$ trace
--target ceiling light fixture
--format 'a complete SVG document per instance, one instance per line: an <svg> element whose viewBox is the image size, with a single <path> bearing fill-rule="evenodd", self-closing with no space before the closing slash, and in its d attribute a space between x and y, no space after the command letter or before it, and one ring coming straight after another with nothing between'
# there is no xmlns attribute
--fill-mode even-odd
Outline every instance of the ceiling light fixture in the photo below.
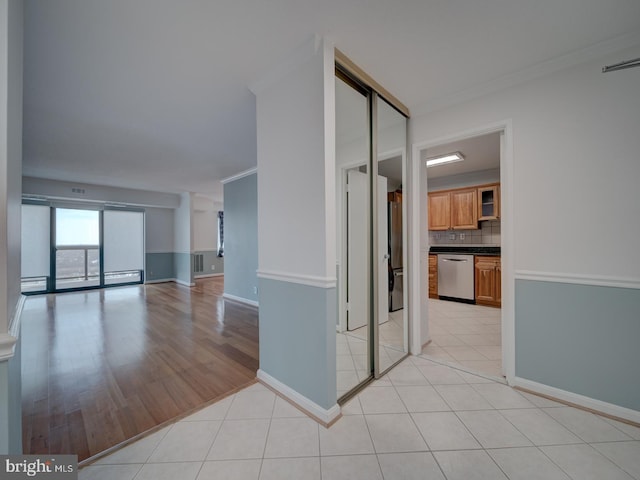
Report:
<svg viewBox="0 0 640 480"><path fill-rule="evenodd" d="M426 161L426 167L432 167L438 165L463 161L464 159L463 155L459 152L453 152L455 153L450 153L433 157L427 158Z"/></svg>

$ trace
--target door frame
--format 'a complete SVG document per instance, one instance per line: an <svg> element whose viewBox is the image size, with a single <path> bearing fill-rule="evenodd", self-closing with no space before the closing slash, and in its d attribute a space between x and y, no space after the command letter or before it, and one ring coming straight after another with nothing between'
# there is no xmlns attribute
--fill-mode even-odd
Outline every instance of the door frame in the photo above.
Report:
<svg viewBox="0 0 640 480"><path fill-rule="evenodd" d="M515 377L515 330L514 227L514 164L512 119L477 126L473 128L419 141L412 144L410 191L412 207L410 214L410 262L421 267L414 268L410 276L412 294L411 298L410 323L411 327L410 352L414 355L420 354L423 347L430 341L428 305L428 256L429 252L427 194L428 175L422 175L420 151L439 145L491 133L500 133L500 167L501 199L501 232L502 290L501 324L502 334L502 369L508 384L512 384Z"/></svg>

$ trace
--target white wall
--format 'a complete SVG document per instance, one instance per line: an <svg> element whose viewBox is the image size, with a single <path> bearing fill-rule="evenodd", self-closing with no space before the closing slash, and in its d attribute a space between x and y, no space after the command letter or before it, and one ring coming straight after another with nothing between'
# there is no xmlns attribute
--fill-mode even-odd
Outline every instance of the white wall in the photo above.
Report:
<svg viewBox="0 0 640 480"><path fill-rule="evenodd" d="M147 207L145 210L145 244L147 253L165 253L174 251L174 210L167 208L157 208Z"/></svg>
<svg viewBox="0 0 640 480"><path fill-rule="evenodd" d="M217 250L217 235L218 211L209 211L205 212L201 211L195 211L193 217L193 229L194 239L193 243L194 247L194 251L208 251Z"/></svg>
<svg viewBox="0 0 640 480"><path fill-rule="evenodd" d="M116 202L139 206L154 206L174 208L180 204L180 198L178 194L162 192L157 192L91 184L68 182L30 177L22 177L23 194L45 196L49 198L53 198L89 202ZM84 190L79 193L73 189Z"/></svg>
<svg viewBox="0 0 640 480"><path fill-rule="evenodd" d="M21 229L21 171L22 149L22 23L22 5L18 2L3 1L0 5L0 76L0 272L1 279L0 284L0 334L8 332L20 297Z"/></svg>
<svg viewBox="0 0 640 480"><path fill-rule="evenodd" d="M18 0L0 0L0 454L19 454L22 450L21 405L21 382L20 313L18 309L20 299L21 253L21 177L22 139L23 3Z"/></svg>
<svg viewBox="0 0 640 480"><path fill-rule="evenodd" d="M511 118L513 127L515 242L515 270L626 277L640 281L640 257L637 246L640 235L640 136L637 129L640 124L640 68L602 74L601 66L640 56L640 45L470 102L438 112L414 118L411 123L411 142L418 143L447 136Z"/></svg>
<svg viewBox="0 0 640 480"><path fill-rule="evenodd" d="M174 240L174 251L178 253L190 253L193 251L192 244L192 224L191 220L192 200L191 202L192 194L188 193L182 193L180 196L180 206L174 210L174 225L175 229Z"/></svg>
<svg viewBox="0 0 640 480"><path fill-rule="evenodd" d="M283 76L267 95L257 94L258 150L258 201L259 271L335 278L335 194L334 189L335 155L334 134L325 136L325 129L330 128L332 133L335 120L334 80L325 81L325 60L321 44L312 57L297 69L295 77ZM329 71L333 78L333 67ZM293 125L290 118L295 118Z"/></svg>
<svg viewBox="0 0 640 480"><path fill-rule="evenodd" d="M193 198L193 216L192 220L193 226L193 245L194 251L210 251L217 250L218 224L218 211L222 211L222 203L196 195Z"/></svg>

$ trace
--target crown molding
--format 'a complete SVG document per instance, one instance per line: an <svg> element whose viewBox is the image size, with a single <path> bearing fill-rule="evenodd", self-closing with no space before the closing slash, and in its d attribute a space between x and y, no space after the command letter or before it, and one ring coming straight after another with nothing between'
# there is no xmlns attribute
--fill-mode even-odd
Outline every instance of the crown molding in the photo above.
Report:
<svg viewBox="0 0 640 480"><path fill-rule="evenodd" d="M240 179L251 175L257 173L257 167L253 167L253 168L246 170L234 175L221 180L221 184L226 184Z"/></svg>

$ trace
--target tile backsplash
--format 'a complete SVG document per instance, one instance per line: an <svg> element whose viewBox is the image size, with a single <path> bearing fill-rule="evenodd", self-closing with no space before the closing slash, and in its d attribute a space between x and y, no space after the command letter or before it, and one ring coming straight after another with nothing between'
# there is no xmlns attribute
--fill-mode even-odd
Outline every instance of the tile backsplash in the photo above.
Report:
<svg viewBox="0 0 640 480"><path fill-rule="evenodd" d="M459 230L437 231L429 231L429 241L430 245L442 245L471 244L501 246L501 229L500 220L493 220L491 221L485 221L481 222L481 229L475 230Z"/></svg>

